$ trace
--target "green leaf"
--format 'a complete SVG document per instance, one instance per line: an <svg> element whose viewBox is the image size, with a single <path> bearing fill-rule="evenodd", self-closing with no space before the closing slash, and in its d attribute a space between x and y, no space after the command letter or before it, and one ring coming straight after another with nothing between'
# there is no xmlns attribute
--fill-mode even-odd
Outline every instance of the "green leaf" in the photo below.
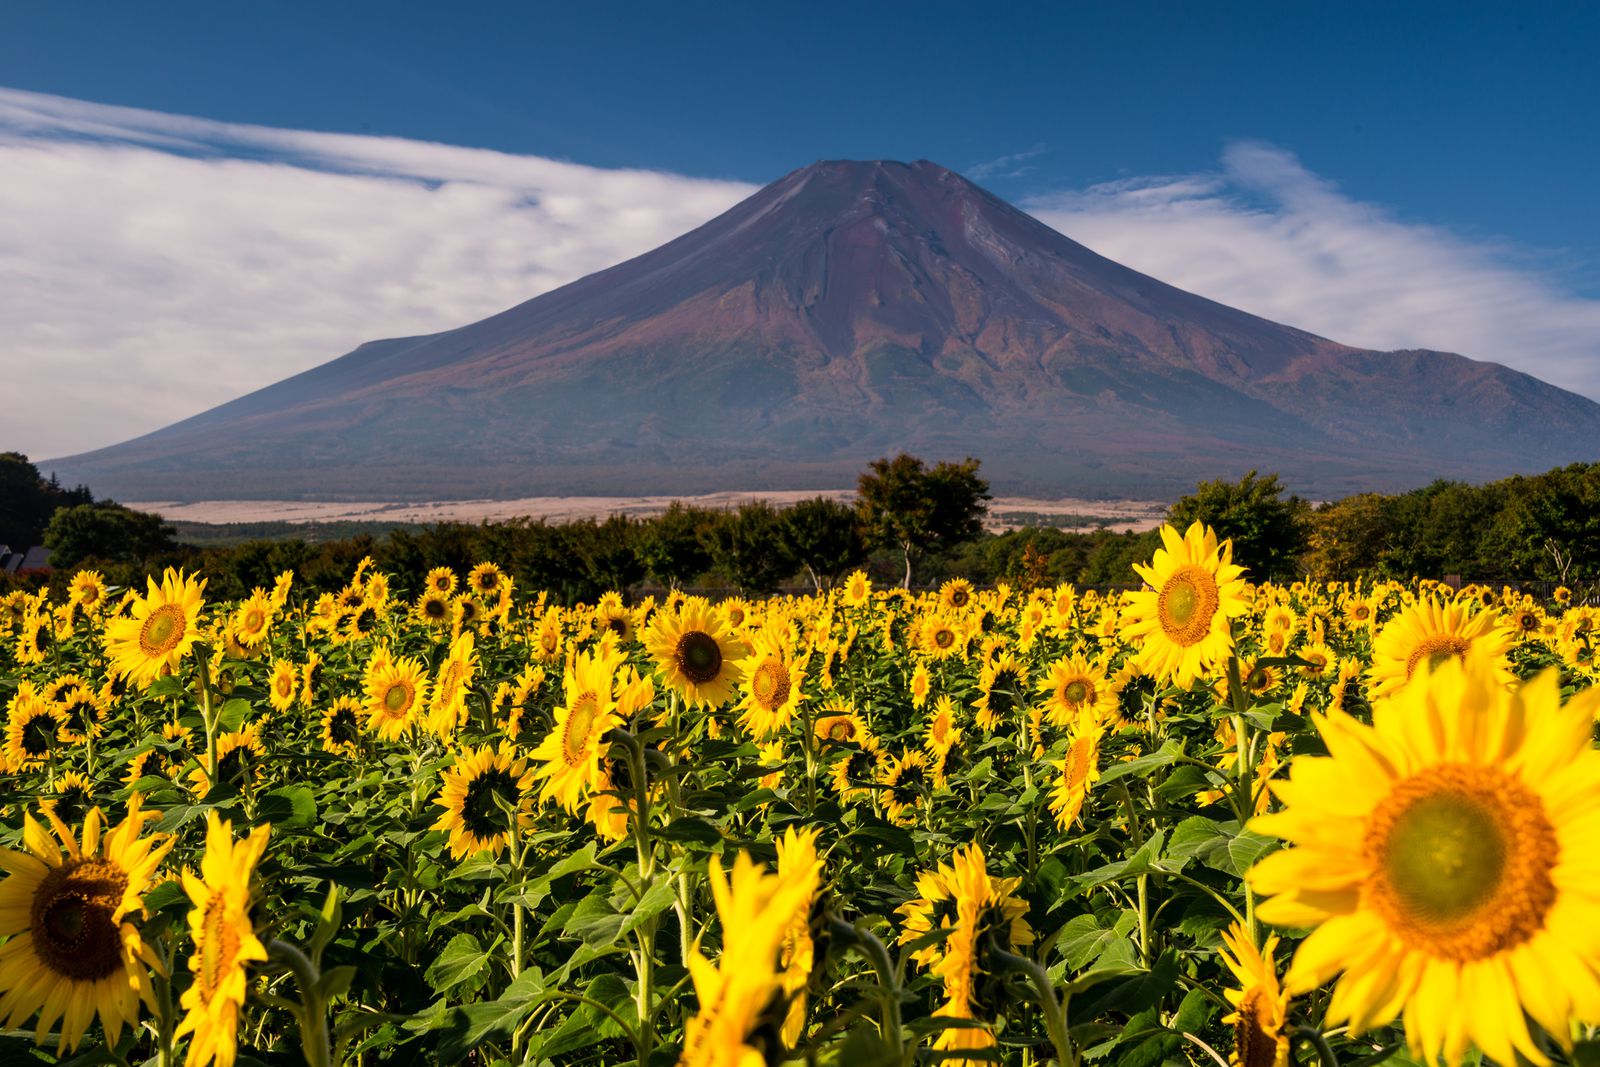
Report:
<svg viewBox="0 0 1600 1067"><path fill-rule="evenodd" d="M497 935L486 951L474 935L461 932L451 939L439 956L428 968L426 976L430 986L437 992L442 993L472 979L479 974L492 958L491 954L504 938Z"/></svg>
<svg viewBox="0 0 1600 1067"><path fill-rule="evenodd" d="M1276 839L1257 834L1244 829L1228 843L1227 850L1231 873L1241 877L1262 857L1277 848L1280 842Z"/></svg>
<svg viewBox="0 0 1600 1067"><path fill-rule="evenodd" d="M1134 853L1122 860L1115 861L1081 875L1073 880L1080 892L1108 882L1121 880L1150 872L1162 848L1164 831L1157 831Z"/></svg>
<svg viewBox="0 0 1600 1067"><path fill-rule="evenodd" d="M228 701L222 707L218 721L219 729L223 731L236 731L242 728L248 717L252 706L249 701L235 698Z"/></svg>
<svg viewBox="0 0 1600 1067"><path fill-rule="evenodd" d="M692 816L684 816L671 822L657 831L658 837L670 843L686 846L692 846L708 850L720 845L723 841L722 834L714 824L705 819Z"/></svg>
<svg viewBox="0 0 1600 1067"><path fill-rule="evenodd" d="M303 785L292 785L273 790L259 799L257 810L257 826L268 822L278 829L304 828L315 824L318 810L311 787Z"/></svg>
<svg viewBox="0 0 1600 1067"><path fill-rule="evenodd" d="M658 876L646 891L643 896L628 913L617 933L618 937L625 936L672 905L676 899L673 880L668 876Z"/></svg>
<svg viewBox="0 0 1600 1067"><path fill-rule="evenodd" d="M552 1057L622 1036L627 1032L611 1016L589 1004L580 1004L560 1028L546 1038L537 1048L541 1057ZM613 973L594 978L582 993L609 1009L632 1027L636 1025L633 1000L621 978Z"/></svg>
<svg viewBox="0 0 1600 1067"><path fill-rule="evenodd" d="M1101 775L1098 784L1102 786L1106 783L1125 776L1146 777L1152 770L1175 763L1183 754L1182 744L1174 740L1169 740L1156 751L1126 762L1119 762L1105 769Z"/></svg>

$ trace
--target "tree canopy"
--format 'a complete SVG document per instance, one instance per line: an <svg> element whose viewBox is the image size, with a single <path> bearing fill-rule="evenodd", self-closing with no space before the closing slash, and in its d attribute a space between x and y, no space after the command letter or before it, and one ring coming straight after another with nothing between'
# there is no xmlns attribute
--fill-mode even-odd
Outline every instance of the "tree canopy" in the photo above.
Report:
<svg viewBox="0 0 1600 1067"><path fill-rule="evenodd" d="M873 461L858 479L857 506L861 521L875 545L899 549L904 561L903 587L910 588L915 563L926 557L946 554L961 544L981 536L990 493L988 483L977 474L981 461L970 457L959 463L941 462L931 469L920 458L905 454Z"/></svg>

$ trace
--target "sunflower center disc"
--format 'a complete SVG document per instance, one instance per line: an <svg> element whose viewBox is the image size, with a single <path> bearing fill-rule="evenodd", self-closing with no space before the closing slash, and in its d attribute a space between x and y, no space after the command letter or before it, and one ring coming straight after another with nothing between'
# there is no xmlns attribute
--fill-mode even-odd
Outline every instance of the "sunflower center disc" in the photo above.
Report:
<svg viewBox="0 0 1600 1067"><path fill-rule="evenodd" d="M766 660L757 668L752 683L752 689L757 702L767 709L777 708L788 698L790 687L790 680L787 672L782 663L776 660Z"/></svg>
<svg viewBox="0 0 1600 1067"><path fill-rule="evenodd" d="M1238 1018L1234 1025L1237 1057L1241 1067L1273 1067L1277 1062L1277 1042L1270 1013L1271 1009L1264 988L1258 985L1252 987L1246 992L1237 1009Z"/></svg>
<svg viewBox="0 0 1600 1067"><path fill-rule="evenodd" d="M567 719L564 737L564 747L566 759L569 765L575 765L580 762L588 747L589 736L598 711L598 703L594 694L585 691L573 705Z"/></svg>
<svg viewBox="0 0 1600 1067"><path fill-rule="evenodd" d="M145 655L152 657L165 655L175 649L185 632L185 618L182 609L172 604L163 604L148 615L141 628L139 639L141 649Z"/></svg>
<svg viewBox="0 0 1600 1067"><path fill-rule="evenodd" d="M1560 847L1540 799L1518 780L1496 769L1468 764L1440 764L1399 782L1373 812L1363 849L1374 870L1365 887L1375 907L1395 935L1410 948L1460 962L1480 960L1523 943L1540 930L1557 894L1550 876Z"/></svg>
<svg viewBox="0 0 1600 1067"><path fill-rule="evenodd" d="M1090 697L1090 690L1088 684L1080 679L1069 682L1063 689L1063 696L1067 702L1074 704L1081 704Z"/></svg>
<svg viewBox="0 0 1600 1067"><path fill-rule="evenodd" d="M127 875L115 865L100 859L69 859L44 877L34 894L31 910L31 941L39 958L52 972L77 981L97 981L113 975L123 964L119 930L112 918L127 886Z"/></svg>
<svg viewBox="0 0 1600 1067"><path fill-rule="evenodd" d="M1469 643L1466 639L1450 634L1435 634L1426 638L1418 644L1408 657L1407 661L1406 678L1410 679L1421 662L1426 661L1430 669L1436 669L1452 657L1464 657L1469 648Z"/></svg>
<svg viewBox="0 0 1600 1067"><path fill-rule="evenodd" d="M1219 591L1214 577L1208 569L1192 564L1186 564L1176 569L1163 586L1158 596L1158 618L1165 633L1173 642L1185 647L1194 645L1205 637L1220 603Z"/></svg>
<svg viewBox="0 0 1600 1067"><path fill-rule="evenodd" d="M397 714L407 708L410 702L410 693L407 687L402 683L396 683L389 688L385 694L383 703L387 711L392 714Z"/></svg>
<svg viewBox="0 0 1600 1067"><path fill-rule="evenodd" d="M722 652L715 638L701 631L690 631L681 635L676 648L676 657L678 668L689 681L695 684L705 684L717 678L721 670L723 659Z"/></svg>
<svg viewBox="0 0 1600 1067"><path fill-rule="evenodd" d="M208 902L203 921L204 938L197 947L200 963L197 976L203 1002L209 1003L220 991L223 982L234 962L240 946L238 927L228 920L226 900L222 893L215 893Z"/></svg>

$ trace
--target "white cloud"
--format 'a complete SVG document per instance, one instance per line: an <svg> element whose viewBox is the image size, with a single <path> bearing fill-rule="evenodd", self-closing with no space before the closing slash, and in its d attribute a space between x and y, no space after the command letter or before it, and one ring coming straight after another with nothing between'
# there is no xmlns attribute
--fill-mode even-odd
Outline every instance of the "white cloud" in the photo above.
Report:
<svg viewBox="0 0 1600 1067"><path fill-rule="evenodd" d="M0 380L10 386L0 425L0 447L46 458L110 444L175 421L327 360L370 339L438 331L465 324L663 243L714 216L754 190L748 185L642 171L607 170L551 160L402 140L245 127L0 89Z"/></svg>
<svg viewBox="0 0 1600 1067"><path fill-rule="evenodd" d="M1600 302L1566 292L1556 279L1527 266L1528 256L1502 243L1472 239L1442 227L1404 221L1385 208L1353 200L1280 147L1240 142L1226 149L1217 173L1131 179L1032 199L1022 205L1042 220L1107 257L1173 284L1230 305L1352 345L1377 349L1430 348L1500 363L1600 399Z"/></svg>
<svg viewBox="0 0 1600 1067"><path fill-rule="evenodd" d="M165 425L348 351L363 341L458 327L657 245L709 219L753 191L753 186L644 171L607 170L534 157L404 140L240 126L0 89L0 423L0 446L44 459L106 445ZM1600 393L1600 302L1580 300L1514 262L1504 249L1398 219L1347 197L1278 148L1238 144L1215 173L1131 180L1038 199L1024 205L1048 223L1114 259L1215 299L1356 345L1442 348L1500 361L1594 396ZM992 163L997 172L1025 165L1038 147Z"/></svg>
<svg viewBox="0 0 1600 1067"><path fill-rule="evenodd" d="M1022 177L1035 171L1036 167L1027 162L1044 154L1047 150L1047 146L1042 141L1025 150L1001 156L969 166L964 172L967 177L976 182L1000 179Z"/></svg>

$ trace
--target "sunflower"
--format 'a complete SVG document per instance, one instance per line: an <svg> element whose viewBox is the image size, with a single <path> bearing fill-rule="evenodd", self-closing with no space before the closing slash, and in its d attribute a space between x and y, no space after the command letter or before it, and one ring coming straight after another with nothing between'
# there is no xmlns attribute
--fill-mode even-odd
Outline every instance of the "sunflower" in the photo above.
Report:
<svg viewBox="0 0 1600 1067"><path fill-rule="evenodd" d="M1571 1020L1600 1021L1600 947L1593 935L1600 883L1600 755L1590 742L1600 691L1586 690L1561 706L1559 679L1552 669L1509 692L1496 665L1484 656L1445 656L1392 697L1376 702L1371 727L1335 711L1316 722L1330 757L1299 756L1273 790L1286 809L1251 820L1250 829L1286 839L1297 846L1265 857L1246 876L1252 889L1267 896L1257 911L1264 921L1314 930L1297 950L1284 984L1292 995L1312 990L1343 972L1329 1002L1327 1021L1360 1033L1402 1014L1408 1042L1418 1057L1461 1062L1471 1043L1500 1063L1512 1063L1518 1053L1539 1064L1548 1062L1526 1025L1525 1014L1565 1046Z"/></svg>
<svg viewBox="0 0 1600 1067"><path fill-rule="evenodd" d="M508 843L513 828L511 819L501 804L509 805L517 813L516 826L521 827L531 824L534 776L526 759L518 758L509 746L493 747L485 745L475 749L467 747L458 754L455 764L442 773L442 789L435 803L446 808L431 828L448 832L451 857L457 860L485 850L498 854Z"/></svg>
<svg viewBox="0 0 1600 1067"><path fill-rule="evenodd" d="M627 759L608 756L601 761L599 778L585 817L602 841L617 841L627 836L630 816L636 809L632 771Z"/></svg>
<svg viewBox="0 0 1600 1067"><path fill-rule="evenodd" d="M770 1046L780 1042L788 1015L785 974L779 959L797 916L808 911L820 877L820 864L805 865L781 873L769 874L742 852L735 859L731 879L724 871L720 857L711 857L709 879L722 930L722 955L715 967L701 953L698 946L691 948L686 961L700 1007L686 1025L678 1067L742 1067L785 1059L785 1049Z"/></svg>
<svg viewBox="0 0 1600 1067"><path fill-rule="evenodd" d="M49 614L29 611L25 616L19 630L15 646L15 656L23 665L35 665L43 663L47 657L54 638L54 628Z"/></svg>
<svg viewBox="0 0 1600 1067"><path fill-rule="evenodd" d="M909 689L913 708L920 710L925 707L931 691L931 676L925 663L918 662L914 668L909 685Z"/></svg>
<svg viewBox="0 0 1600 1067"><path fill-rule="evenodd" d="M124 822L102 834L104 818L99 807L88 811L80 840L55 814L45 811L51 832L27 815L24 824L25 853L0 848L0 866L8 875L0 884L0 1017L11 1030L37 1012L36 1041L42 1044L51 1027L61 1024L57 1054L77 1048L93 1019L98 1016L109 1045L115 1046L124 1026L137 1027L140 998L154 1010L156 1000L148 969L161 967L158 957L144 943L131 919L143 915L143 896L154 873L173 844L169 835L139 836L146 823L159 817L159 813L141 811L141 796L131 794Z"/></svg>
<svg viewBox="0 0 1600 1067"><path fill-rule="evenodd" d="M97 613L104 605L107 589L103 576L96 570L84 570L76 573L68 585L69 602L86 612Z"/></svg>
<svg viewBox="0 0 1600 1067"><path fill-rule="evenodd" d="M913 749L896 758L891 758L883 766L879 783L883 787L882 794L885 813L890 820L898 825L907 826L914 824L933 782L927 758L923 752Z"/></svg>
<svg viewBox="0 0 1600 1067"><path fill-rule="evenodd" d="M1262 949L1258 949L1242 924L1237 923L1221 934L1225 947L1219 954L1241 988L1225 990L1225 996L1235 1011L1221 1021L1234 1027L1235 1044L1230 1060L1232 1067L1289 1067L1290 1042L1286 1030L1288 997L1280 987L1273 956L1279 938L1269 935Z"/></svg>
<svg viewBox="0 0 1600 1067"><path fill-rule="evenodd" d="M1282 682L1282 676L1276 667L1258 664L1253 664L1248 668L1242 679L1246 691L1254 696L1263 696L1275 690ZM1320 670L1325 673L1327 669L1327 660L1323 659Z"/></svg>
<svg viewBox="0 0 1600 1067"><path fill-rule="evenodd" d="M281 610L287 603L294 579L294 570L290 568L280 573L275 580L270 596L275 609Z"/></svg>
<svg viewBox="0 0 1600 1067"><path fill-rule="evenodd" d="M830 780L840 800L850 800L861 794L870 792L883 776L887 762L887 757L876 740L868 738L857 746L846 750L844 756L835 762L830 773Z"/></svg>
<svg viewBox="0 0 1600 1067"><path fill-rule="evenodd" d="M413 615L421 622L432 627L441 628L451 623L452 611L451 601L448 595L429 588L417 600L413 608Z"/></svg>
<svg viewBox="0 0 1600 1067"><path fill-rule="evenodd" d="M301 679L299 670L290 661L280 659L273 662L268 685L270 706L280 712L288 711L293 705L301 689Z"/></svg>
<svg viewBox="0 0 1600 1067"><path fill-rule="evenodd" d="M786 882L808 882L813 889L792 911L779 953L782 989L790 1000L781 1035L785 1047L795 1048L804 1030L808 983L816 962L816 940L813 934L813 925L818 909L817 890L823 873L823 864L816 851L816 841L821 831L815 828L798 831L791 825L776 842L778 876Z"/></svg>
<svg viewBox="0 0 1600 1067"><path fill-rule="evenodd" d="M91 689L79 678L71 675L71 682L58 690L55 702L66 724L66 729L61 735L62 740L69 743L81 742L86 736L100 736L110 706L97 692Z"/></svg>
<svg viewBox="0 0 1600 1067"><path fill-rule="evenodd" d="M962 739L962 731L956 723L955 705L953 699L947 695L942 695L936 700L932 716L928 720L924 741L926 751L935 758L937 765L942 768L943 763L949 752Z"/></svg>
<svg viewBox="0 0 1600 1067"><path fill-rule="evenodd" d="M1051 762L1061 774L1050 794L1049 805L1062 830L1069 829L1079 816L1093 782L1099 779L1099 748L1106 728L1096 716L1082 716L1069 731L1067 749L1063 760Z"/></svg>
<svg viewBox="0 0 1600 1067"><path fill-rule="evenodd" d="M1503 683L1510 683L1513 679L1504 657L1515 641L1512 633L1498 623L1496 613L1487 610L1472 614L1464 603L1446 603L1431 597L1425 597L1398 613L1385 624L1373 640L1371 665L1368 671L1369 698L1374 700L1395 694L1409 682L1421 664L1437 666L1447 659L1465 657L1470 650L1491 658Z"/></svg>
<svg viewBox="0 0 1600 1067"><path fill-rule="evenodd" d="M944 659L964 654L967 644L966 636L951 618L940 612L933 612L922 616L917 625L917 644L922 652L937 659Z"/></svg>
<svg viewBox="0 0 1600 1067"><path fill-rule="evenodd" d="M1074 654L1059 658L1050 664L1048 676L1040 680L1036 689L1046 696L1046 710L1051 723L1066 728L1086 712L1106 719L1117 711L1118 694L1104 670L1081 655Z"/></svg>
<svg viewBox="0 0 1600 1067"><path fill-rule="evenodd" d="M1011 725L1017 713L1025 707L1023 696L1027 686L1027 670L1010 652L1003 652L985 666L979 676L980 695L975 708L976 723L984 730L991 732L1001 725Z"/></svg>
<svg viewBox="0 0 1600 1067"><path fill-rule="evenodd" d="M617 661L604 654L578 653L567 668L564 676L565 704L557 709L553 728L531 755L532 759L542 762L535 777L545 781L541 794L542 800L557 799L566 811L575 812L584 798L599 788L605 735L620 723L613 694L613 676Z"/></svg>
<svg viewBox="0 0 1600 1067"><path fill-rule="evenodd" d="M721 602L716 608L727 623L728 627L735 630L743 628L750 623L753 609L750 602L741 597L729 597ZM677 610L684 598L680 597L679 601L668 610Z"/></svg>
<svg viewBox="0 0 1600 1067"><path fill-rule="evenodd" d="M1295 654L1307 663L1297 668L1301 676L1309 678L1318 679L1326 677L1338 658L1323 641L1315 640L1301 647Z"/></svg>
<svg viewBox="0 0 1600 1067"><path fill-rule="evenodd" d="M1027 904L1015 895L1021 878L991 878L980 846L974 844L954 854L948 883L955 910L954 930L933 970L944 986L945 1002L934 1014L986 1024L997 1018L1001 1006L999 983L993 976L990 954L996 950L1010 952L1035 940L1025 916ZM942 1051L971 1051L993 1048L996 1040L987 1026L943 1029L933 1048Z"/></svg>
<svg viewBox="0 0 1600 1067"><path fill-rule="evenodd" d="M952 578L943 583L939 591L939 602L941 607L950 611L962 611L973 603L974 593L971 582L964 578Z"/></svg>
<svg viewBox="0 0 1600 1067"><path fill-rule="evenodd" d="M18 683L18 689L9 702L5 748L6 763L13 773L40 767L49 761L52 751L63 742L65 734L70 733L70 725L62 708L38 695L31 683L25 680Z"/></svg>
<svg viewBox="0 0 1600 1067"><path fill-rule="evenodd" d="M230 621L230 632L242 647L252 651L260 648L269 638L275 610L269 595L264 589L258 587L235 611Z"/></svg>
<svg viewBox="0 0 1600 1067"><path fill-rule="evenodd" d="M540 620L539 626L533 640L534 657L544 662L552 662L560 658L565 644L559 608L552 607L546 610Z"/></svg>
<svg viewBox="0 0 1600 1067"><path fill-rule="evenodd" d="M339 696L325 711L321 720L321 742L323 750L327 753L354 756L359 754L359 744L366 707L350 696Z"/></svg>
<svg viewBox="0 0 1600 1067"><path fill-rule="evenodd" d="M644 644L656 660L659 671L667 685L676 690L689 705L719 708L726 704L745 673L742 663L747 654L744 644L734 637L718 614L701 598L692 597L686 599L676 612L660 612L652 619L644 635Z"/></svg>
<svg viewBox="0 0 1600 1067"><path fill-rule="evenodd" d="M481 562L470 571L467 578L467 586L477 596L487 599L497 599L506 580L504 573L497 565L491 562Z"/></svg>
<svg viewBox="0 0 1600 1067"><path fill-rule="evenodd" d="M898 944L923 943L911 952L911 959L925 969L934 969L943 954L944 942L932 939L933 932L950 928L956 920L956 909L951 884L955 874L947 864L940 864L933 870L918 872L916 876L917 897L896 909L902 920Z"/></svg>
<svg viewBox="0 0 1600 1067"><path fill-rule="evenodd" d="M164 572L161 586L149 577L147 595L133 600L130 617L114 619L107 624L106 651L112 670L145 689L158 677L174 670L199 636L198 624L206 581L187 578L179 571L169 567Z"/></svg>
<svg viewBox="0 0 1600 1067"><path fill-rule="evenodd" d="M267 961L268 953L257 937L249 915L252 877L266 849L271 826L256 826L244 841L234 841L231 822L210 811L208 816L206 847L198 874L185 868L181 882L193 906L187 918L194 949L187 962L194 979L179 1001L186 1013L175 1035L192 1034L185 1067L214 1063L219 1067L230 1067L236 1060L238 1015L247 993L246 964Z"/></svg>
<svg viewBox="0 0 1600 1067"><path fill-rule="evenodd" d="M216 746L217 778L220 783L231 783L242 788L254 783L258 764L266 754L258 724L252 724L237 731L229 731L218 736Z"/></svg>
<svg viewBox="0 0 1600 1067"><path fill-rule="evenodd" d="M864 744L872 741L872 734L853 706L837 701L832 701L823 706L813 725L813 735L825 748L845 743Z"/></svg>
<svg viewBox="0 0 1600 1067"><path fill-rule="evenodd" d="M458 578L451 568L444 566L432 568L427 574L424 581L424 589L448 599L454 593L458 584Z"/></svg>
<svg viewBox="0 0 1600 1067"><path fill-rule="evenodd" d="M376 731L381 739L387 741L399 740L416 719L420 708L425 705L428 683L426 672L421 662L413 657L403 657L367 670L365 682L367 728Z"/></svg>
<svg viewBox="0 0 1600 1067"><path fill-rule="evenodd" d="M41 809L50 813L62 823L75 823L85 816L94 805L93 786L87 778L76 772L69 771L60 775L53 784L51 794L40 800Z"/></svg>
<svg viewBox="0 0 1600 1067"><path fill-rule="evenodd" d="M593 626L597 632L611 632L622 646L634 641L635 623L633 615L623 603L620 595L614 592L607 592L598 601L594 610Z"/></svg>
<svg viewBox="0 0 1600 1067"><path fill-rule="evenodd" d="M478 659L475 648L475 638L471 632L464 632L453 640L446 658L437 670L429 694L424 724L428 732L441 739L451 738L466 717L466 700L470 686L478 670Z"/></svg>
<svg viewBox="0 0 1600 1067"><path fill-rule="evenodd" d="M772 631L763 631L754 641L743 683L745 696L739 707L742 711L741 720L757 741L763 741L784 729L799 709L805 670L804 662L793 657L783 637Z"/></svg>
<svg viewBox="0 0 1600 1067"><path fill-rule="evenodd" d="M1122 637L1136 648L1139 666L1162 682L1172 681L1184 688L1231 653L1233 646L1230 619L1248 612L1242 568L1232 563L1232 541L1218 542L1215 532L1196 521L1181 538L1170 525L1163 525L1160 532L1164 547L1156 550L1150 565L1134 564L1134 570L1150 588L1129 594L1122 618Z"/></svg>
<svg viewBox="0 0 1600 1067"><path fill-rule="evenodd" d="M848 576L844 584L842 599L844 604L849 607L859 607L869 602L872 594L871 582L863 570L857 569Z"/></svg>

